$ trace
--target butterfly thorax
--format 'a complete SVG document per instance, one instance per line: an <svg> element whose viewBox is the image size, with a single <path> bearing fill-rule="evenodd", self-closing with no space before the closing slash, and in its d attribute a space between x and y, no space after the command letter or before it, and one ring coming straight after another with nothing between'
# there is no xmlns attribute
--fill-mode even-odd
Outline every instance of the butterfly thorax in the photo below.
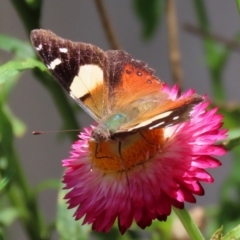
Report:
<svg viewBox="0 0 240 240"><path fill-rule="evenodd" d="M109 141L119 140L117 139L115 139L113 135L120 127L120 126L128 121L128 118L126 114L120 113L116 113L118 114L114 114L106 118L98 124L98 126L94 129L93 130L91 134L91 140L96 142L99 143Z"/></svg>

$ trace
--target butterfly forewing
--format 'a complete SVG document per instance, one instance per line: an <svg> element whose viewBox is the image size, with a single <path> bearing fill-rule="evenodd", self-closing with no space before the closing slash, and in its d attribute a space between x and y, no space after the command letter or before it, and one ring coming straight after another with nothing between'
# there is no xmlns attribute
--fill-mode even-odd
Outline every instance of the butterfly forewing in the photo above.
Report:
<svg viewBox="0 0 240 240"><path fill-rule="evenodd" d="M107 108L108 82L108 60L104 51L94 45L69 41L59 37L50 31L46 30L33 30L31 33L31 40L37 52L47 67L64 89L68 91L73 98L94 120L99 121L105 113Z"/></svg>

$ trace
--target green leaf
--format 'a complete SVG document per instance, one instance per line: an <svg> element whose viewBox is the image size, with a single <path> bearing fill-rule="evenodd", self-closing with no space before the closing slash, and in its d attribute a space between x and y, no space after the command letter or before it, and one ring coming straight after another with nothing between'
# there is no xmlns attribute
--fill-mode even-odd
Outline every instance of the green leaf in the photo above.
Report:
<svg viewBox="0 0 240 240"><path fill-rule="evenodd" d="M2 84L1 83L0 90L0 101L4 110L5 114L9 117L7 118L10 119L13 129L14 134L19 137L23 135L25 133L26 129L26 127L24 123L14 115L8 105L8 97L11 91L14 87L16 84L18 79L15 77L13 77L9 79Z"/></svg>
<svg viewBox="0 0 240 240"><path fill-rule="evenodd" d="M212 236L210 240L221 240L222 238L223 227L222 227L216 231Z"/></svg>
<svg viewBox="0 0 240 240"><path fill-rule="evenodd" d="M1 180L0 181L0 192L8 185L13 176L14 175L12 170L5 171L3 170L6 170L6 167L7 163L5 158L0 158L0 170L2 170L2 171L0 171L4 173ZM1 174L0 176L1 178Z"/></svg>
<svg viewBox="0 0 240 240"><path fill-rule="evenodd" d="M0 181L0 193L3 188L4 190L4 186L5 188L8 183L10 179L6 177L4 178Z"/></svg>
<svg viewBox="0 0 240 240"><path fill-rule="evenodd" d="M14 78L11 78L7 81L0 85L0 104L2 104L2 108L7 116L8 116L8 118L11 122L13 129L14 134L19 137L23 135L25 133L26 129L26 127L24 123L14 115L8 105L8 97L12 89L15 85L17 80L13 77Z"/></svg>
<svg viewBox="0 0 240 240"><path fill-rule="evenodd" d="M40 0L25 0L27 4L32 8L30 9L41 9L42 1Z"/></svg>
<svg viewBox="0 0 240 240"><path fill-rule="evenodd" d="M229 139L223 142L225 143L223 143L224 147L228 150L226 151L231 151L233 148L238 147L240 146L240 136L236 138Z"/></svg>
<svg viewBox="0 0 240 240"><path fill-rule="evenodd" d="M152 1L146 0L133 0L133 5L136 13L139 19L141 20L142 24L142 34L144 38L148 38L152 37L158 26L164 9L165 1L161 0L150 0Z"/></svg>
<svg viewBox="0 0 240 240"><path fill-rule="evenodd" d="M3 102L7 103L8 102L8 98L12 90L16 85L18 81L18 78L17 77L13 77L9 79L7 80L9 81L5 81L4 84L1 84L0 89L0 101ZM0 67L1 69L1 65Z"/></svg>
<svg viewBox="0 0 240 240"><path fill-rule="evenodd" d="M93 239L100 240L113 240L111 239L118 240L126 240L139 239L139 236L138 236L134 238L135 237L130 237L129 234L130 231L129 231L122 236L117 228L118 227L115 227L110 230L110 231L106 233L102 232L97 232L93 231L92 233Z"/></svg>
<svg viewBox="0 0 240 240"><path fill-rule="evenodd" d="M35 55L35 53L32 47L29 43L22 41L16 38L15 38L5 35L0 34L0 49L5 50L3 51L11 52L17 55L18 57L23 58L34 57Z"/></svg>
<svg viewBox="0 0 240 240"><path fill-rule="evenodd" d="M10 119L13 129L14 135L18 137L20 137L24 135L26 131L26 125L18 118L14 115L8 106L9 105L5 105L4 108L5 112L8 116L8 119Z"/></svg>
<svg viewBox="0 0 240 240"><path fill-rule="evenodd" d="M168 218L166 222L161 222L157 220L154 220L151 225L151 226L148 227L148 231L152 234L151 239L158 239L160 238L162 240L171 239L172 232L171 227L172 229L173 218L176 218L175 213L174 215L174 211Z"/></svg>
<svg viewBox="0 0 240 240"><path fill-rule="evenodd" d="M10 121L6 113L5 112L2 104L0 100L0 120L1 124L0 125L1 149L5 154L7 153L10 157L12 153L12 146L14 137L13 136L12 126Z"/></svg>
<svg viewBox="0 0 240 240"><path fill-rule="evenodd" d="M89 236L91 233L91 227L88 225L81 226L82 222L81 220L75 221L74 216L73 218L74 210L75 209L67 209L67 205L65 200L63 199L65 194L66 194L66 191L62 190L61 190L59 194L58 202L57 217L57 231L60 237L60 240L70 240L68 239L75 240L86 240L90 239Z"/></svg>
<svg viewBox="0 0 240 240"><path fill-rule="evenodd" d="M227 240L240 239L240 225L237 226L237 227L233 229L229 232L223 237L222 236L222 240Z"/></svg>
<svg viewBox="0 0 240 240"><path fill-rule="evenodd" d="M240 210L239 206L240 196L240 180L239 176L240 160L239 162L240 156L240 146L233 149L232 154L235 160L231 162L231 173L225 180L222 184L221 187L220 196L220 200L219 213L217 217L218 225L224 225L227 233L229 231L240 222Z"/></svg>
<svg viewBox="0 0 240 240"><path fill-rule="evenodd" d="M0 240L4 240L2 234L1 227L0 230Z"/></svg>
<svg viewBox="0 0 240 240"><path fill-rule="evenodd" d="M236 2L239 14L240 16L240 0L236 0Z"/></svg>
<svg viewBox="0 0 240 240"><path fill-rule="evenodd" d="M17 219L19 215L17 210L14 208L12 208L8 207L10 208L1 209L0 214L0 224L5 226L9 226L10 225Z"/></svg>
<svg viewBox="0 0 240 240"><path fill-rule="evenodd" d="M2 174L3 170L6 170L7 168L7 160L3 153L1 143L0 146L0 171Z"/></svg>
<svg viewBox="0 0 240 240"><path fill-rule="evenodd" d="M10 61L0 66L0 84L4 83L4 82L18 74L22 71L28 69L38 68L43 71L45 71L47 70L44 64L41 62L37 60L30 58L23 61Z"/></svg>

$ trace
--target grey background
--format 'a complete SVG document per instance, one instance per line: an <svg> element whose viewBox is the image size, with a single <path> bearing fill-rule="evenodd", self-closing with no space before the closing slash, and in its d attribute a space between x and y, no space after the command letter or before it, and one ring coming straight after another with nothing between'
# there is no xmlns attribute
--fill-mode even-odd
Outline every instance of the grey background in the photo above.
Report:
<svg viewBox="0 0 240 240"><path fill-rule="evenodd" d="M61 120L48 93L33 77L30 73L24 73L11 95L10 104L13 111L27 126L27 131L23 138L16 139L17 149L20 155L24 170L33 187L47 178L61 178L63 171L61 160L68 157L71 146L71 142L67 140L61 141L53 134L35 137L30 133L34 130L58 130L61 126ZM153 39L147 42L140 39L140 24L132 9L132 2L125 0L118 1L104 0L107 9L117 36L123 48L135 58L146 61L150 67L156 69L156 75L168 83L172 84L168 58L168 48L166 30L166 23L164 17L158 32ZM42 15L42 28L50 29L59 35L72 40L93 43L106 50L109 48L93 1L89 0L76 1L55 0L45 0ZM211 92L208 73L204 62L203 47L200 39L185 32L180 29L180 44L182 56L182 65L184 73L184 89L193 88L200 94L208 94L211 98ZM237 11L235 1L217 0L206 1L206 3L213 32L217 33L225 37L231 38L239 29L240 18ZM0 4L0 32L12 36L28 41L26 34L16 13L8 0L2 0ZM198 198L198 205L217 203L218 199L218 192L225 177L228 173L231 165L231 156L221 158L223 164L222 168L210 170L216 181L212 185L203 184L206 191L205 196ZM240 100L239 87L240 60L239 54L233 53L224 73L225 88L229 100ZM49 222L55 218L57 191L50 190L41 194L39 203ZM183 0L177 2L178 20L179 28L185 22L197 24L192 1ZM84 127L93 121L83 113L79 115L79 120ZM27 239L18 224L15 224L13 232L18 233L18 239ZM8 54L0 52L0 64L10 58Z"/></svg>

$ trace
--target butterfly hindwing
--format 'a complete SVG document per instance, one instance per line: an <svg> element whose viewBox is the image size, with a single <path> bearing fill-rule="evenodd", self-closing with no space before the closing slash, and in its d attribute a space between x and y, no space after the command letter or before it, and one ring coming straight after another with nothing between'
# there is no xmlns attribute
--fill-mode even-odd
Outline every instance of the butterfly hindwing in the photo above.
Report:
<svg viewBox="0 0 240 240"><path fill-rule="evenodd" d="M161 94L154 96L154 95L140 99L133 103L128 105L129 112L133 112L137 113L134 117L134 114L130 120L126 123L121 125L116 134L123 132L128 133L139 131L143 129L147 129L151 130L157 128L162 128L172 126L186 121L190 119L190 113L194 106L204 100L202 96L195 94L175 101L168 99L163 100L157 97L162 95ZM132 114L127 114L130 116Z"/></svg>

